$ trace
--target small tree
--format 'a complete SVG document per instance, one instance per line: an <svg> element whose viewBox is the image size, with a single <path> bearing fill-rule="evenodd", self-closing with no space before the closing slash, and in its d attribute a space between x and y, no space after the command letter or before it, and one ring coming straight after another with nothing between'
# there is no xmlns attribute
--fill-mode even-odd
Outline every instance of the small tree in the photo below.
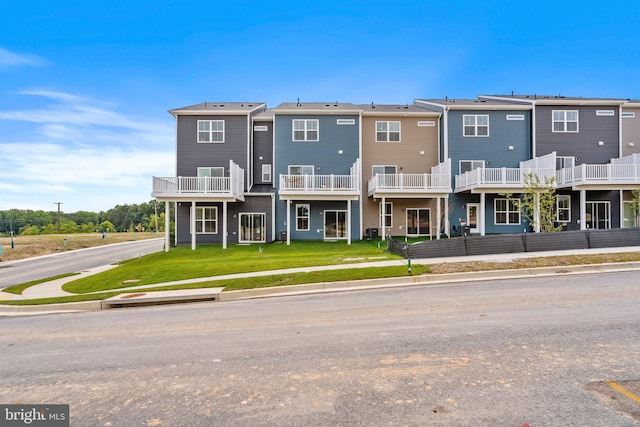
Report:
<svg viewBox="0 0 640 427"><path fill-rule="evenodd" d="M524 186L521 199L513 199L510 193L501 194L502 196L514 201L535 232L545 232L560 231L563 225L556 225L556 204L555 177L546 177L542 180L538 174L530 173L523 176Z"/></svg>

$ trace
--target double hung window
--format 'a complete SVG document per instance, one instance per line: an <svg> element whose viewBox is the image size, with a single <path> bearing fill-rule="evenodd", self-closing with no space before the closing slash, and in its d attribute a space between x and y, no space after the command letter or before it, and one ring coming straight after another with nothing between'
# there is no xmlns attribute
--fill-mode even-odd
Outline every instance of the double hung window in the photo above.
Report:
<svg viewBox="0 0 640 427"><path fill-rule="evenodd" d="M197 120L198 132L198 143L224 143L224 120Z"/></svg>
<svg viewBox="0 0 640 427"><path fill-rule="evenodd" d="M319 133L318 129L319 125L317 119L294 119L292 129L293 127L293 141L319 141Z"/></svg>
<svg viewBox="0 0 640 427"><path fill-rule="evenodd" d="M401 125L399 121L376 121L376 142L400 142L401 138Z"/></svg>
<svg viewBox="0 0 640 427"><path fill-rule="evenodd" d="M552 131L561 133L578 132L579 128L579 118L577 110L553 110L552 115L553 115L552 124L553 126Z"/></svg>
<svg viewBox="0 0 640 427"><path fill-rule="evenodd" d="M465 137L476 136L486 137L489 136L489 115L464 115L463 118L464 125L463 126L463 134Z"/></svg>

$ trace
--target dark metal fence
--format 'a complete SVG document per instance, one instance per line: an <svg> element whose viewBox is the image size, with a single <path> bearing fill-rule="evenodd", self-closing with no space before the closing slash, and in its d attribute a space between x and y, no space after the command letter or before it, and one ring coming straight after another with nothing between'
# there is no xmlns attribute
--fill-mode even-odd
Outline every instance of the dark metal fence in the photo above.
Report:
<svg viewBox="0 0 640 427"><path fill-rule="evenodd" d="M541 233L508 234L481 236L459 237L448 239L426 241L409 244L391 239L387 240L387 250L408 259L494 254L579 249L633 246L640 246L640 228L625 228L621 229L568 231Z"/></svg>

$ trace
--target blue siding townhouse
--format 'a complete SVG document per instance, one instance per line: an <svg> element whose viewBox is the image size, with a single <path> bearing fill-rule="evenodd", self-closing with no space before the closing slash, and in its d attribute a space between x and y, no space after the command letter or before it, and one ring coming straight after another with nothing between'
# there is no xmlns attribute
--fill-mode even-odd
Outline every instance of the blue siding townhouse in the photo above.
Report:
<svg viewBox="0 0 640 427"><path fill-rule="evenodd" d="M289 244L291 240L345 240L350 244L352 239L360 239L361 209L360 205L361 185L360 159L361 155L361 111L356 105L345 103L297 103L282 103L272 110L274 119L274 169L277 193L276 212L276 229L281 239Z"/></svg>
<svg viewBox="0 0 640 427"><path fill-rule="evenodd" d="M523 189L523 172L535 167L527 163L531 158L531 105L520 105L494 100L460 100L456 99L424 100L417 99L413 104L441 113L441 161L450 157L455 192L449 196L449 211L452 235L461 235L463 225L470 226L470 233L517 233L527 229L528 225L512 201L507 200L501 193L511 193L516 197Z"/></svg>

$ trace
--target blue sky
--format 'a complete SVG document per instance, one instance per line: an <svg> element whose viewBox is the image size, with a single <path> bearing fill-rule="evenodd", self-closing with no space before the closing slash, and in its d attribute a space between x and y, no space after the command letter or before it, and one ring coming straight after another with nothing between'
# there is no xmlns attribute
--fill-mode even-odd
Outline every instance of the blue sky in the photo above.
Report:
<svg viewBox="0 0 640 427"><path fill-rule="evenodd" d="M517 93L640 99L640 2L623 0L606 4L592 1L446 1L256 1L120 1L39 0L28 2L4 2L0 7L0 210L13 208L55 210L59 200L65 212L106 210L116 205L150 201L151 177L175 175L174 121L167 110L207 101L262 101L273 107L282 102L302 101L407 104L418 98L475 98L478 94Z"/></svg>

